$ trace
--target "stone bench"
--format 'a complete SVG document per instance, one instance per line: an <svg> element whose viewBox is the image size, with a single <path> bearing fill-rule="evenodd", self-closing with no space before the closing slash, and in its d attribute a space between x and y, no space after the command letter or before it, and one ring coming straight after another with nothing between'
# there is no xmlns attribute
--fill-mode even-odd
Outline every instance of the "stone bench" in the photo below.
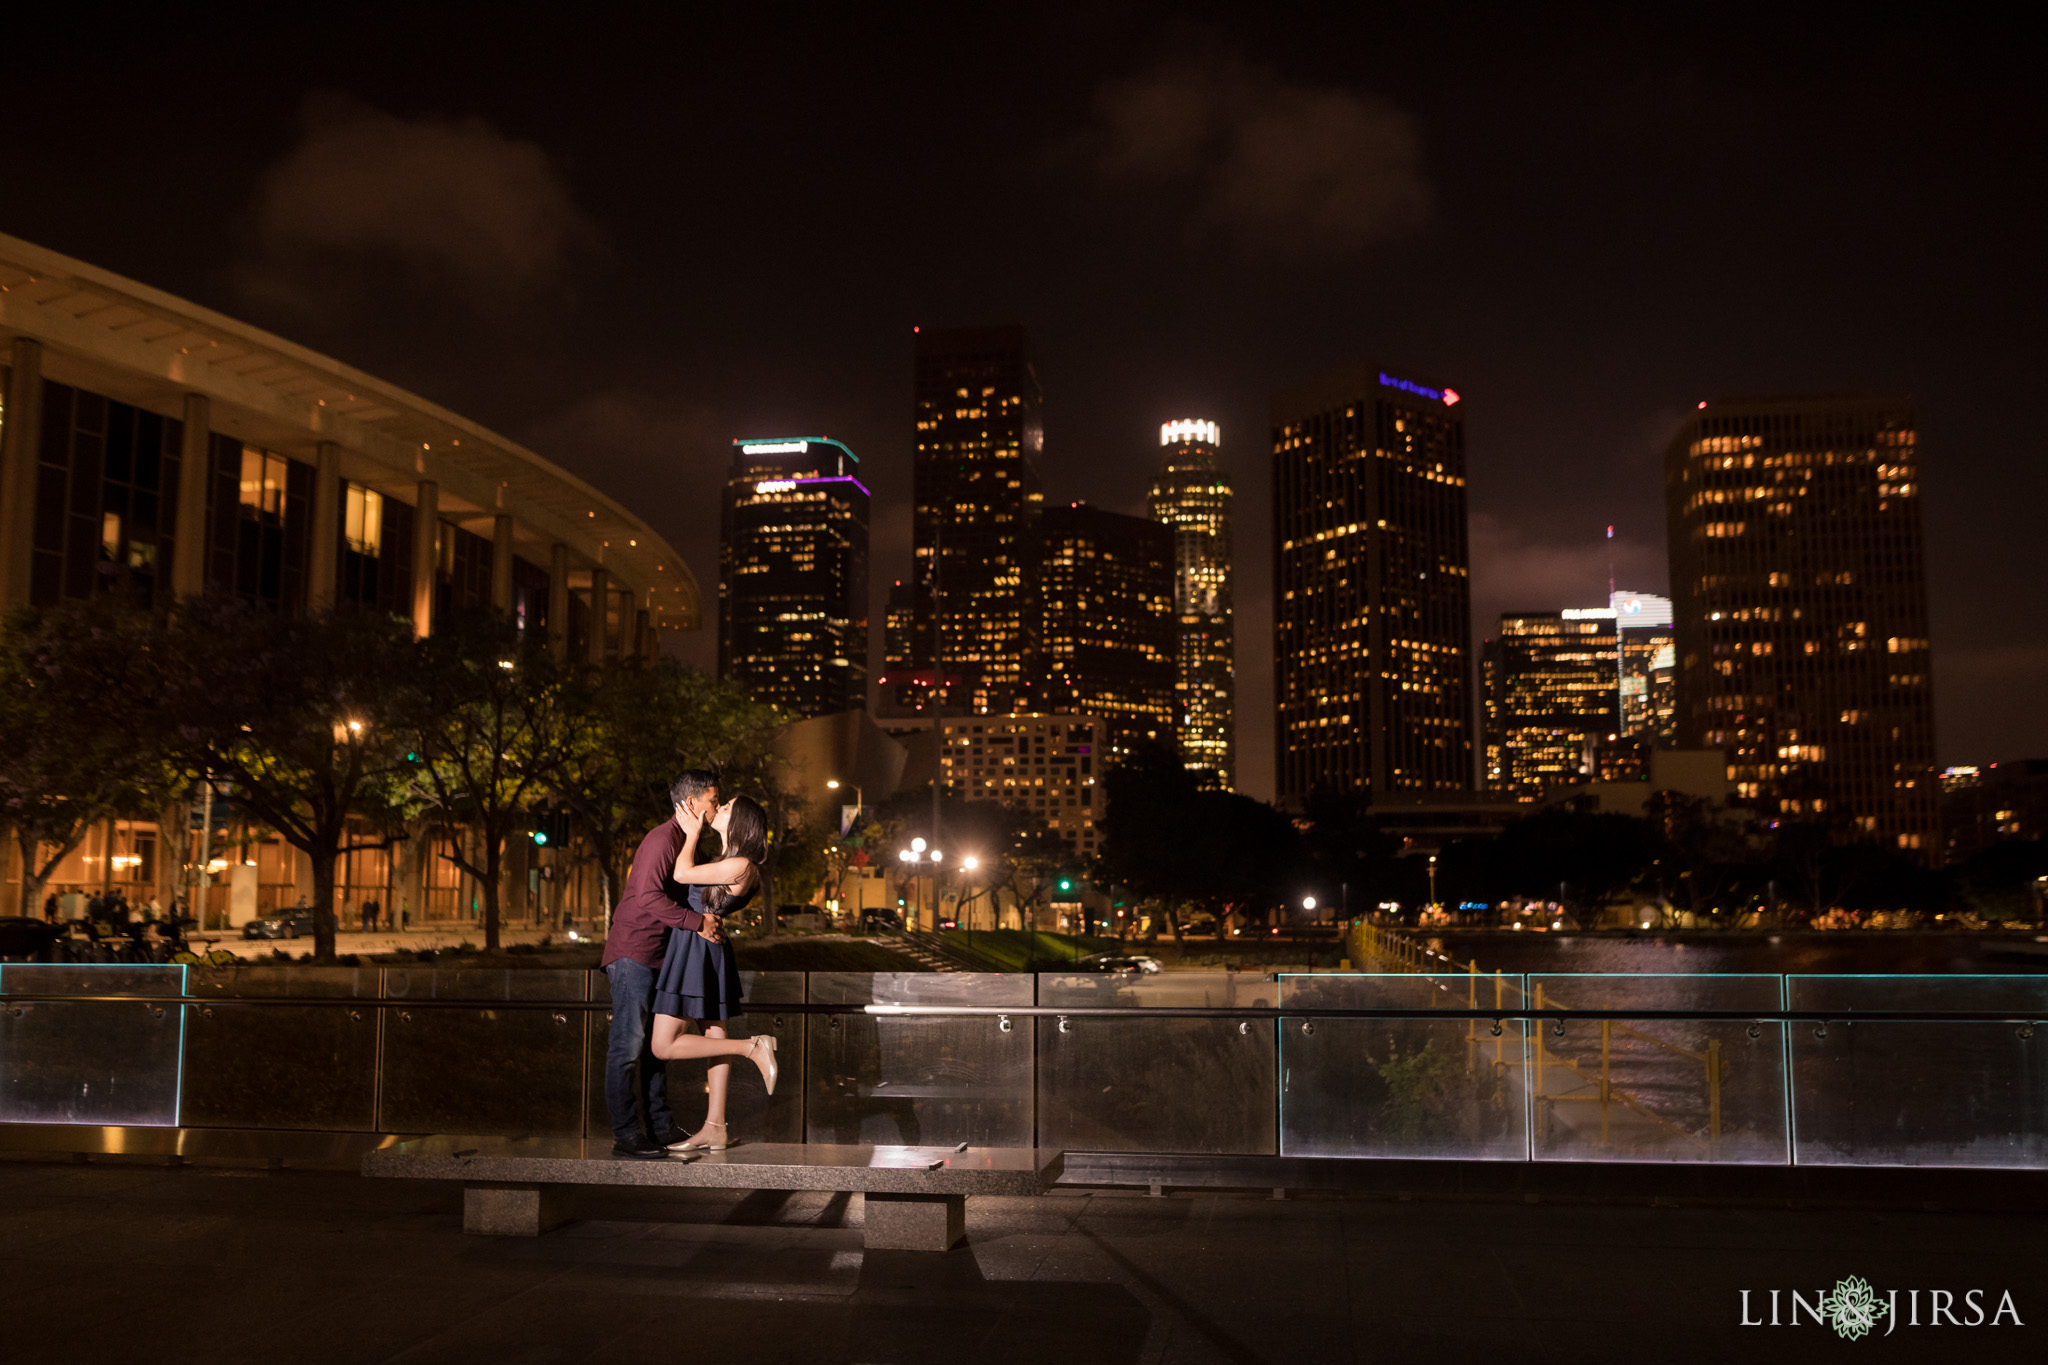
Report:
<svg viewBox="0 0 2048 1365"><path fill-rule="evenodd" d="M1063 1173L1064 1152L1030 1149L761 1143L657 1160L616 1157L610 1139L500 1138L437 1135L397 1143L365 1154L360 1169L368 1177L457 1181L464 1185L464 1231L474 1234L536 1236L570 1219L575 1186L669 1187L846 1192L864 1196L866 1246L872 1249L945 1251L964 1236L964 1200L971 1195L1038 1196Z"/></svg>

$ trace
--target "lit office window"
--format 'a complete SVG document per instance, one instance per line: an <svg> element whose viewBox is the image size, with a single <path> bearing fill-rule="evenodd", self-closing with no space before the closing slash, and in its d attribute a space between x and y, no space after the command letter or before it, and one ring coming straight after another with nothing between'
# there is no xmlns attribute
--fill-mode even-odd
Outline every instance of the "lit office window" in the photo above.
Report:
<svg viewBox="0 0 2048 1365"><path fill-rule="evenodd" d="M345 523L345 537L349 549L366 556L381 556L383 509L383 496L373 490L351 485L346 490Z"/></svg>
<svg viewBox="0 0 2048 1365"><path fill-rule="evenodd" d="M240 483L240 504L257 515L282 516L287 482L288 462L284 457L246 445L243 449Z"/></svg>

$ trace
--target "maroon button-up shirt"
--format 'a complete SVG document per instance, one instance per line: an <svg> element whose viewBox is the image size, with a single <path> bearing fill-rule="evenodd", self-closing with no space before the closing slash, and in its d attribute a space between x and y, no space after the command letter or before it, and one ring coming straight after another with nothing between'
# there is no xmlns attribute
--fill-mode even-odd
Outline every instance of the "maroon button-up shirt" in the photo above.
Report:
<svg viewBox="0 0 2048 1365"><path fill-rule="evenodd" d="M672 818L644 836L633 858L623 894L615 909L605 943L601 966L625 957L659 970L662 963L671 929L694 931L704 923L704 917L687 906L688 887L673 880L673 867L687 837Z"/></svg>

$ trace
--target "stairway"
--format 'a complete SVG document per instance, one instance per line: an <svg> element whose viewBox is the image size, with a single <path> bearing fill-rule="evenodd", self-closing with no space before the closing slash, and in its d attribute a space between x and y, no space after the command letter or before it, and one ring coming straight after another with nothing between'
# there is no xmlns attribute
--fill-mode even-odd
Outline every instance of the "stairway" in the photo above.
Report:
<svg viewBox="0 0 2048 1365"><path fill-rule="evenodd" d="M889 947L913 959L928 970L954 973L976 970L945 953L941 948L926 937L898 928L886 928L880 936Z"/></svg>

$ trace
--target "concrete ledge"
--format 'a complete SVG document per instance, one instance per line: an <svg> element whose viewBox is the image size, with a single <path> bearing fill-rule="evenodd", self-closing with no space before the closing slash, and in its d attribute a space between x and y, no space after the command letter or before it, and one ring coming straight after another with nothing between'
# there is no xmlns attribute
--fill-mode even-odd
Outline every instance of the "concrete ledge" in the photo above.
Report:
<svg viewBox="0 0 2048 1365"><path fill-rule="evenodd" d="M1650 1162L1491 1161L1066 1152L1061 1187L1158 1187L1162 1189L1323 1190L1400 1200L1614 1204L1686 1204L1706 1206L1980 1210L1990 1212L2048 1212L2048 1182L2035 1170L1994 1168L1760 1165Z"/></svg>
<svg viewBox="0 0 2048 1365"><path fill-rule="evenodd" d="M77 1154L123 1158L178 1158L192 1162L291 1164L311 1168L360 1170L363 1155L378 1148L394 1146L418 1135L344 1131L223 1129L163 1126L0 1123L0 1153Z"/></svg>

